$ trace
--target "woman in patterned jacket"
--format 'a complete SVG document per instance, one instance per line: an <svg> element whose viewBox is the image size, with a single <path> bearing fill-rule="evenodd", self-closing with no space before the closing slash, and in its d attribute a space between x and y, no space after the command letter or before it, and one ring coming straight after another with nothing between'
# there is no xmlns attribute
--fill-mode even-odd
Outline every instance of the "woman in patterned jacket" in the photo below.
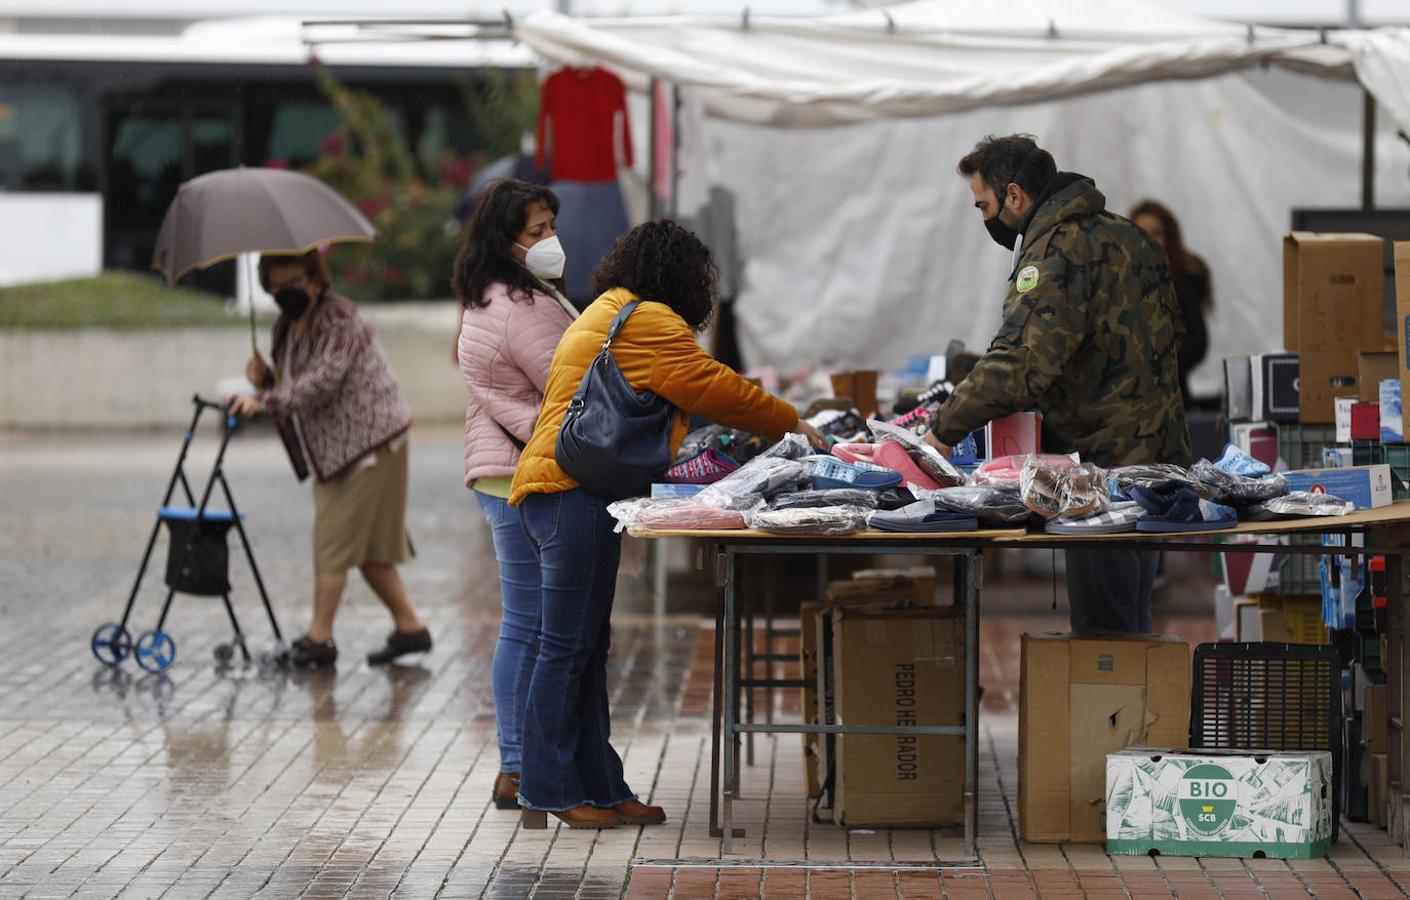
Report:
<svg viewBox="0 0 1410 900"><path fill-rule="evenodd" d="M383 648L368 655L368 664L381 665L407 654L430 651L432 638L411 604L396 567L414 555L405 525L408 472L407 434L412 420L398 383L371 328L352 302L332 292L327 266L317 249L300 255L262 255L259 266L260 281L282 310L274 326L272 369L256 352L247 365L246 376L259 390L258 395L232 397L231 412L249 417L266 411L273 417L299 481L313 474L315 591L313 616L306 634L291 644L286 661L299 666L332 666L338 657L332 628L350 569L357 567L394 619L395 627Z"/></svg>

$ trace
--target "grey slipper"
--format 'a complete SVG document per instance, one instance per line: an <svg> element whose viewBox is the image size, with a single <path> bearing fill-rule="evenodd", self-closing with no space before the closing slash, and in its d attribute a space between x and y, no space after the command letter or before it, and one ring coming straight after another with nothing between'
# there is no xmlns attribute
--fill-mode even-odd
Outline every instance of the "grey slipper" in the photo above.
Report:
<svg viewBox="0 0 1410 900"><path fill-rule="evenodd" d="M1109 534L1137 531L1137 522L1146 514L1140 504L1133 502L1120 502L1113 504L1103 512L1081 518L1072 518L1061 516L1048 521L1045 528L1046 532L1052 534L1074 535Z"/></svg>

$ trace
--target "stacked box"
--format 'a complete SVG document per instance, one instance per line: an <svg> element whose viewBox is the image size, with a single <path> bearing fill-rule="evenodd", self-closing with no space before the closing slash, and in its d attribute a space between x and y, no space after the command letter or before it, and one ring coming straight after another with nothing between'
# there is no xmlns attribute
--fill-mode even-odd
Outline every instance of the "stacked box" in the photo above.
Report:
<svg viewBox="0 0 1410 900"><path fill-rule="evenodd" d="M1135 749L1107 754L1107 853L1123 855L1145 855L1152 851L1175 856L1304 859L1325 856L1331 843L1334 808L1331 753L1324 751L1176 751Z"/></svg>

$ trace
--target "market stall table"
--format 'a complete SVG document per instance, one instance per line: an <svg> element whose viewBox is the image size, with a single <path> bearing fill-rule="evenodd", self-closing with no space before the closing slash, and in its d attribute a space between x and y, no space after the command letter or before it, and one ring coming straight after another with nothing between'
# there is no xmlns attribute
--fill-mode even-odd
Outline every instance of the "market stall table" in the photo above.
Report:
<svg viewBox="0 0 1410 900"><path fill-rule="evenodd" d="M1407 620L1403 606L1402 557L1410 552L1410 528L1396 535L1395 528L1410 526L1410 500L1378 509L1357 511L1347 515L1240 524L1234 528L1190 534L1125 533L1106 535L1055 535L1012 528L936 534L904 534L867 531L838 537L768 533L754 530L662 531L631 529L631 535L645 539L686 538L709 541L717 548L716 585L720 592L714 650L714 708L712 728L711 833L722 837L722 854L731 854L733 838L744 835L734 827L734 803L740 792L740 737L757 733L929 735L963 735L965 744L963 820L965 852L970 860L977 860L978 702L979 620L984 548L1066 549L1076 547L1111 549L1137 547L1188 552L1220 552L1358 556L1386 555L1390 616L1390 666L1392 836L1397 838L1403 825L1401 775L1406 769L1399 711L1406 678L1403 629ZM759 687L800 686L805 682L755 678L752 665L747 677L740 677L740 624L750 615L746 594L738 589L738 557L744 555L878 554L955 557L956 602L963 604L965 619L965 724L945 727L758 723L739 720L739 691ZM1242 536L1279 537L1305 535L1370 535L1369 547L1294 545L1275 543L1222 543L1215 540Z"/></svg>

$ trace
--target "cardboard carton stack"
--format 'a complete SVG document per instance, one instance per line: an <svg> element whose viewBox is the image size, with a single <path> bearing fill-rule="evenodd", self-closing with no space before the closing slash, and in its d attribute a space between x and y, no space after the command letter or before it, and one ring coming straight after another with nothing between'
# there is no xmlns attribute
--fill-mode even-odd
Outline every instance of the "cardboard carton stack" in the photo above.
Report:
<svg viewBox="0 0 1410 900"><path fill-rule="evenodd" d="M1185 747L1188 743L1190 704L1190 668L1188 644L1173 637L1154 635L1092 636L1057 634L1029 634L1022 640L1019 751L1019 810L1023 841L1099 843L1106 839L1106 754L1141 746Z"/></svg>
<svg viewBox="0 0 1410 900"><path fill-rule="evenodd" d="M964 715L964 622L961 608L935 605L936 583L933 568L901 570L868 570L829 585L827 604L805 604L802 610L802 663L805 677L817 686L804 689L803 714L806 722L876 725L960 726ZM833 822L848 827L943 827L962 824L964 747L963 736L804 735L804 750L809 796L820 797L819 810L830 809Z"/></svg>

